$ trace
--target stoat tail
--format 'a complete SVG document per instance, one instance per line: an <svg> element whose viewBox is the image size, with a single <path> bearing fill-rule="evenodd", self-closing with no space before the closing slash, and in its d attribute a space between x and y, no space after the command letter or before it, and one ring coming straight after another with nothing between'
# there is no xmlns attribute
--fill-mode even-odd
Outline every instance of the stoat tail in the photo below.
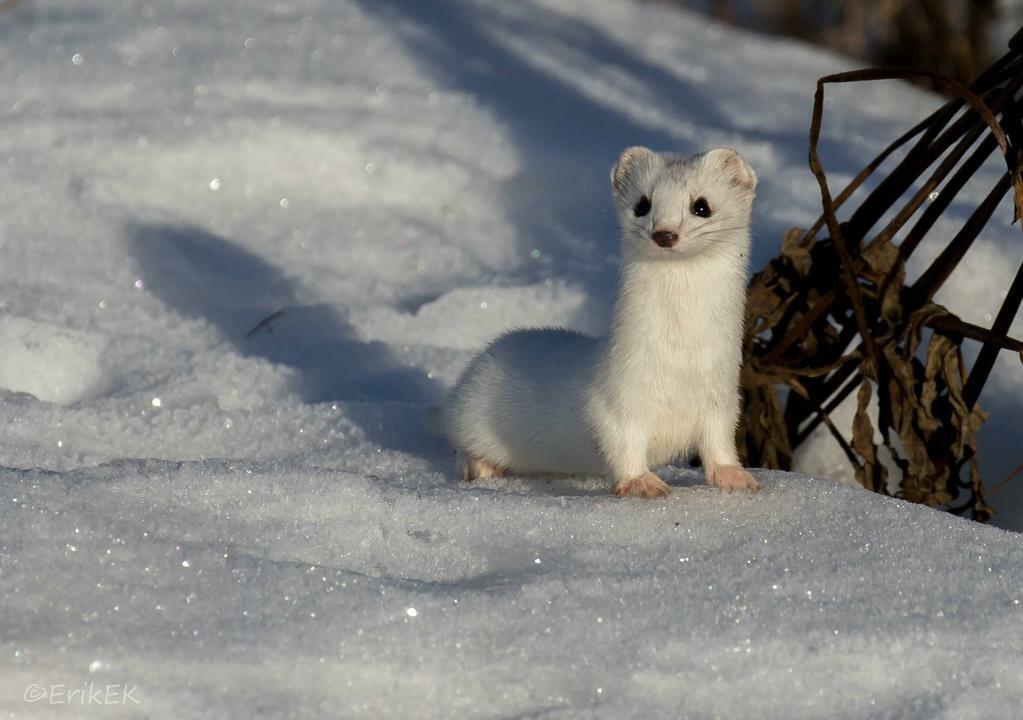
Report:
<svg viewBox="0 0 1023 720"><path fill-rule="evenodd" d="M447 437L448 435L443 409L441 406L429 406L423 412L424 426L431 432L436 435L442 437Z"/></svg>

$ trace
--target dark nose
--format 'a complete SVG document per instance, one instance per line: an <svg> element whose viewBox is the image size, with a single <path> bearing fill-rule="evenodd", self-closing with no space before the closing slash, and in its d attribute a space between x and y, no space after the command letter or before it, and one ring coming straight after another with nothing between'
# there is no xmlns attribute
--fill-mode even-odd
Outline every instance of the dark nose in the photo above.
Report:
<svg viewBox="0 0 1023 720"><path fill-rule="evenodd" d="M669 248L674 247L677 243L679 238L675 232L661 230L653 233L652 238L657 245L663 248Z"/></svg>

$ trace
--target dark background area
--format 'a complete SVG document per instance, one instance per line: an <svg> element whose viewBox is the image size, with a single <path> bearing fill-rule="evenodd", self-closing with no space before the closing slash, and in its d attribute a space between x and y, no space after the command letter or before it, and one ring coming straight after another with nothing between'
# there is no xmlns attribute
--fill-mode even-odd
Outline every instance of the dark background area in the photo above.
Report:
<svg viewBox="0 0 1023 720"><path fill-rule="evenodd" d="M761 32L796 38L863 60L865 65L914 67L936 72L967 83L1005 51L1008 39L1023 23L1023 3L992 0L833 0L826 2L811 0L650 0L658 4L672 4L698 10L718 20Z"/></svg>

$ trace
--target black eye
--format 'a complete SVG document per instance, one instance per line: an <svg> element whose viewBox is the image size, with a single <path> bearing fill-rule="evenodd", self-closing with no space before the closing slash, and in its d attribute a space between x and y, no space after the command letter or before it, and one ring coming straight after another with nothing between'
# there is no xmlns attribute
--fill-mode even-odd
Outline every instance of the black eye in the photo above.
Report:
<svg viewBox="0 0 1023 720"><path fill-rule="evenodd" d="M651 208L651 203L647 196L643 195L634 207L634 215L637 217L641 217L647 215Z"/></svg>
<svg viewBox="0 0 1023 720"><path fill-rule="evenodd" d="M705 198L699 196L693 203L691 207L691 212L695 215L706 218L711 216L712 212Z"/></svg>

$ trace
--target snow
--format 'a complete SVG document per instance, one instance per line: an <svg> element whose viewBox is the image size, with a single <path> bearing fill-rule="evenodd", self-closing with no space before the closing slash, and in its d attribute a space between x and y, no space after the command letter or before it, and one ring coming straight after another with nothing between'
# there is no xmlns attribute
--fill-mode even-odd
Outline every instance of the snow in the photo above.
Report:
<svg viewBox="0 0 1023 720"><path fill-rule="evenodd" d="M438 475L380 477L284 463L123 461L69 472L3 470L5 649L9 665L0 680L0 696L16 716L37 710L18 701L27 685L92 679L138 687L139 708L150 716L242 717L258 709L268 715L430 717L650 717L1009 717L1023 700L1023 651L1017 639L1023 622L1023 551L1018 536L848 487L779 472L761 472L764 491L756 497L712 491L695 471L669 471L677 490L665 503L612 499L599 481L508 481L465 490Z"/></svg>
<svg viewBox="0 0 1023 720"><path fill-rule="evenodd" d="M514 3L284 0L271 4L156 0L19 1L0 10L0 348L0 712L16 717L67 716L54 684L137 686L138 704L75 708L86 716L217 717L283 716L814 717L1006 717L1023 703L1021 537L825 480L764 471L758 497L722 494L701 485L698 471L662 469L677 491L665 502L611 500L604 481L507 479L466 487L454 483L450 450L423 419L482 343L510 327L559 324L597 334L607 321L618 254L606 172L621 149L634 143L684 151L735 145L759 171L754 266L775 254L784 229L812 222L820 206L804 159L813 81L850 63L799 44L748 35L651 2L542 0ZM823 152L834 186L938 100L894 82L833 91ZM1006 205L940 299L974 322L989 322L1019 255ZM983 399L994 416L981 438L986 477L995 481L1015 467L1023 385L1018 359L1004 357ZM842 480L837 450L822 436L802 468ZM993 495L1003 527L1023 527L1020 483ZM952 209L961 220L1000 170L995 161ZM47 689L44 701L25 701L32 684Z"/></svg>

